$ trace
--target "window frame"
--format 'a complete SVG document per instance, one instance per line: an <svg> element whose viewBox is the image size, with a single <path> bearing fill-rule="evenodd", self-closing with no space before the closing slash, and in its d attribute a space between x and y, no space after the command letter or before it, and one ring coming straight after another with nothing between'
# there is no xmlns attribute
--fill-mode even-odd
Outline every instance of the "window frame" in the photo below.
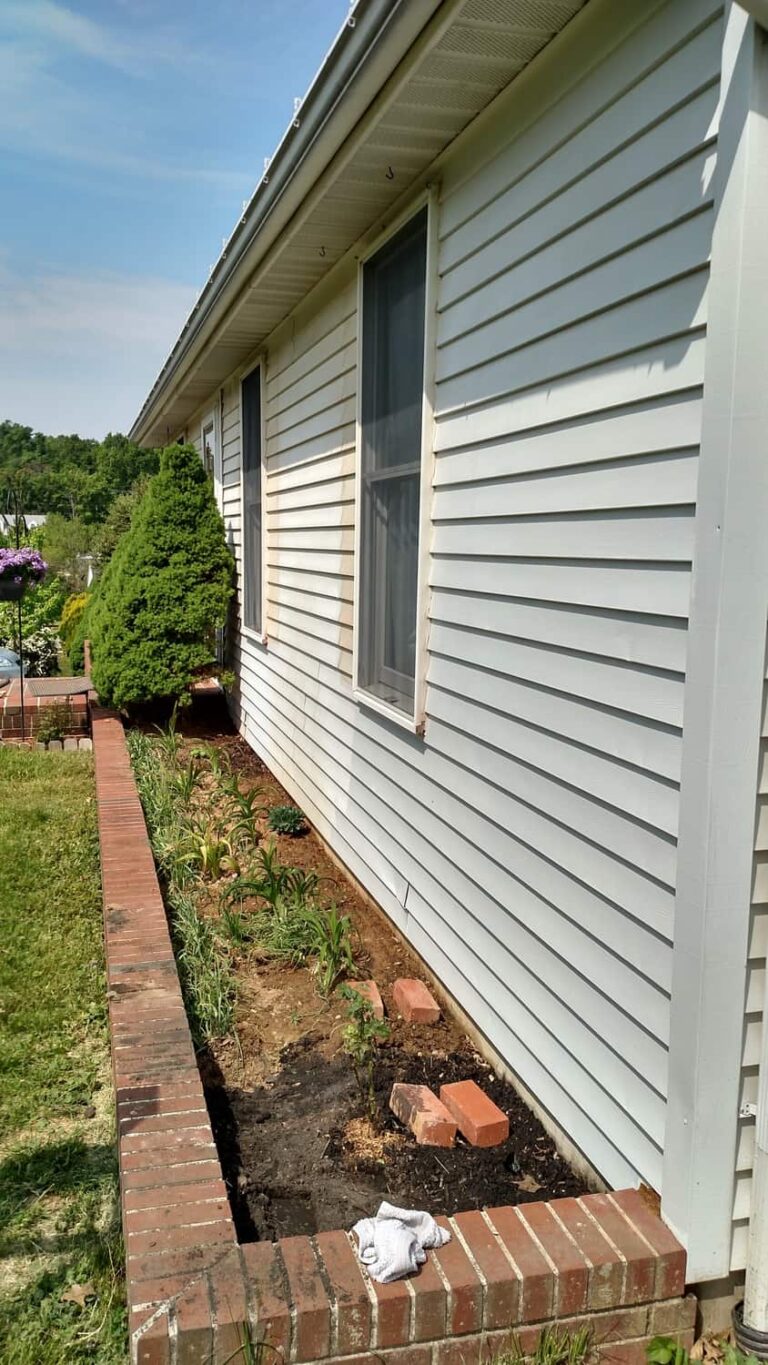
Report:
<svg viewBox="0 0 768 1365"><path fill-rule="evenodd" d="M437 186L430 185L398 214L358 257L357 292L357 367L355 433L355 525L354 529L352 690L354 699L361 707L379 714L412 733L423 735L429 629L428 612L428 580L431 549L431 510L434 464L434 396L437 278ZM414 695L413 709L410 714L378 697L359 682L362 660L361 641L362 595L363 445L362 436L364 267L394 236L427 207L427 241L425 271L425 311L419 494L418 553Z"/></svg>
<svg viewBox="0 0 768 1365"><path fill-rule="evenodd" d="M267 474L266 445L266 354L262 353L238 374L238 403L240 455L240 544L241 558L240 577L241 632L249 641L266 646L267 642L266 523L266 478ZM243 383L256 369L260 370L259 392L260 398L260 446L261 502L260 582L261 586L260 619L260 630L247 624L244 617L246 569L245 559L246 555L245 482L243 403Z"/></svg>
<svg viewBox="0 0 768 1365"><path fill-rule="evenodd" d="M201 457L205 467L205 439L206 431L211 430L213 437L213 486L216 505L221 514L223 507L223 463L222 438L219 403L217 403L204 414L200 425Z"/></svg>

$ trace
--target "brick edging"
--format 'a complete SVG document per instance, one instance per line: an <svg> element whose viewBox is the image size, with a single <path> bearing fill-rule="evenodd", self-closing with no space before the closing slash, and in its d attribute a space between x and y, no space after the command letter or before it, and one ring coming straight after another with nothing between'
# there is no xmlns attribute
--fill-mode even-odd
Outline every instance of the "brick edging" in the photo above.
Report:
<svg viewBox="0 0 768 1365"><path fill-rule="evenodd" d="M143 1365L220 1365L237 1354L246 1330L295 1365L343 1360L348 1365L390 1360L392 1365L478 1365L510 1347L511 1332L530 1350L544 1324L556 1320L573 1327L590 1323L600 1355L621 1365L643 1365L647 1341L660 1332L692 1343L696 1299L684 1296L685 1251L636 1190L464 1213L440 1221L452 1231L451 1243L431 1254L417 1276L385 1286L374 1284L360 1267L348 1233L335 1231L238 1246L181 993L160 887L120 719L117 714L94 705L92 716L102 874L111 1043L117 1108L119 1156L132 1360Z"/></svg>

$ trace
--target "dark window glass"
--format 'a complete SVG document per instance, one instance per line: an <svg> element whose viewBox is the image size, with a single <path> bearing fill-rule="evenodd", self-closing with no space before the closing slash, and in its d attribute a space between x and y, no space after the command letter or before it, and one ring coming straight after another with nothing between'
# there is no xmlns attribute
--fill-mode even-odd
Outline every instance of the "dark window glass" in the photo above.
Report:
<svg viewBox="0 0 768 1365"><path fill-rule="evenodd" d="M361 433L361 552L359 686L409 714L413 712L415 685L421 458L423 409L427 236L426 207L363 266Z"/></svg>
<svg viewBox="0 0 768 1365"><path fill-rule="evenodd" d="M262 490L261 411L261 372L259 366L242 381L243 524L243 624L258 633L262 631Z"/></svg>

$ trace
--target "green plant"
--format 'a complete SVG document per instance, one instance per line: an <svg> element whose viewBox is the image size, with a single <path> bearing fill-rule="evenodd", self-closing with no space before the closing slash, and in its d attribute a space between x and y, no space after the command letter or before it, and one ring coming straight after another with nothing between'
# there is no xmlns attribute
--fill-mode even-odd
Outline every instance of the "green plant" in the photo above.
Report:
<svg viewBox="0 0 768 1365"><path fill-rule="evenodd" d="M62 608L59 626L59 633L65 650L69 652L75 635L79 628L81 619L89 599L89 595L85 590L71 595L66 600Z"/></svg>
<svg viewBox="0 0 768 1365"><path fill-rule="evenodd" d="M222 931L229 942L234 946L238 948L245 946L250 940L252 936L252 930L243 914L239 911L230 907L224 900L219 906L219 915Z"/></svg>
<svg viewBox="0 0 768 1365"><path fill-rule="evenodd" d="M199 787L203 773L195 758L190 757L185 765L181 766L171 779L173 787L178 796L179 800L182 804L188 805L195 790Z"/></svg>
<svg viewBox="0 0 768 1365"><path fill-rule="evenodd" d="M62 740L73 728L72 712L70 706L66 703L56 703L45 708L42 712L42 717L36 729L36 737L39 742L47 743Z"/></svg>
<svg viewBox="0 0 768 1365"><path fill-rule="evenodd" d="M691 1365L691 1357L687 1349L672 1337L658 1336L651 1341L646 1350L646 1359L649 1365ZM719 1345L721 1365L758 1365L757 1358L752 1354L747 1355L727 1340L723 1340Z"/></svg>
<svg viewBox="0 0 768 1365"><path fill-rule="evenodd" d="M340 995L347 1003L347 1023L342 1034L342 1042L344 1050L350 1058L362 1101L373 1124L378 1117L374 1083L375 1075L376 1045L390 1037L390 1028L386 1021L376 1019L371 1001L348 985L341 985Z"/></svg>
<svg viewBox="0 0 768 1365"><path fill-rule="evenodd" d="M232 833L236 837L244 836L256 843L259 839L258 821L263 813L263 809L257 805L260 794L257 788L247 792L240 791L236 775L227 785L227 793L235 806L236 815Z"/></svg>
<svg viewBox="0 0 768 1365"><path fill-rule="evenodd" d="M268 816L268 822L270 829L277 833L292 836L296 836L304 832L306 824L303 814L298 807L287 805L271 807Z"/></svg>
<svg viewBox="0 0 768 1365"><path fill-rule="evenodd" d="M174 445L162 451L159 473L154 477L94 589L86 614L93 652L93 682L104 702L123 707L161 699L187 700L194 677L215 667L215 627L223 625L232 591L233 561L209 481L195 447Z"/></svg>
<svg viewBox="0 0 768 1365"><path fill-rule="evenodd" d="M170 764L175 765L182 745L182 740L177 728L178 708L174 705L169 721L165 727L158 725L154 727L158 734L160 747L166 761Z"/></svg>
<svg viewBox="0 0 768 1365"><path fill-rule="evenodd" d="M331 906L327 909L311 909L307 915L311 936L311 950L315 960L313 967L318 979L318 988L321 994L328 997L342 974L354 971L355 965L351 939L352 925L349 916L340 914L336 906Z"/></svg>
<svg viewBox="0 0 768 1365"><path fill-rule="evenodd" d="M198 866L202 877L216 881L225 873L238 872L238 865L234 842L230 834L218 820L195 817L188 823L182 844L190 850L193 861Z"/></svg>
<svg viewBox="0 0 768 1365"><path fill-rule="evenodd" d="M230 1032L234 1021L234 986L229 959L222 950L213 921L199 913L194 898L188 893L171 887L168 893L172 932L183 992L193 1038L200 1044Z"/></svg>
<svg viewBox="0 0 768 1365"><path fill-rule="evenodd" d="M542 1328L533 1352L524 1352L518 1336L514 1336L512 1349L494 1356L492 1365L521 1365L524 1360L532 1362L532 1365L583 1365L594 1355L594 1336L592 1328L588 1325L572 1331L553 1325Z"/></svg>
<svg viewBox="0 0 768 1365"><path fill-rule="evenodd" d="M186 1008L195 1043L202 1044L231 1031L234 1022L235 988L229 955L213 920L199 912L197 898L200 888L198 854L190 828L182 810L178 789L173 782L174 768L169 766L168 755L172 753L175 764L175 722L158 737L151 737L136 730L128 731L127 742L156 860L164 877L171 930Z"/></svg>

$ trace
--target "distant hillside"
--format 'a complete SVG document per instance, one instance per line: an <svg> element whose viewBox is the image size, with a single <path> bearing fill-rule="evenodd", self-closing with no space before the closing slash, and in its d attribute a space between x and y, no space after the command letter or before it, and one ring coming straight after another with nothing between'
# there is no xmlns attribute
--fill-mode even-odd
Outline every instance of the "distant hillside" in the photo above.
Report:
<svg viewBox="0 0 768 1365"><path fill-rule="evenodd" d="M22 510L28 513L59 513L70 519L78 519L87 524L102 523L114 499L131 487L140 476L155 473L158 466L158 452L138 447L121 434L109 434L102 442L73 435L45 435L20 424L0 421L0 511L7 511L8 491L13 486L19 491L22 501Z"/></svg>

